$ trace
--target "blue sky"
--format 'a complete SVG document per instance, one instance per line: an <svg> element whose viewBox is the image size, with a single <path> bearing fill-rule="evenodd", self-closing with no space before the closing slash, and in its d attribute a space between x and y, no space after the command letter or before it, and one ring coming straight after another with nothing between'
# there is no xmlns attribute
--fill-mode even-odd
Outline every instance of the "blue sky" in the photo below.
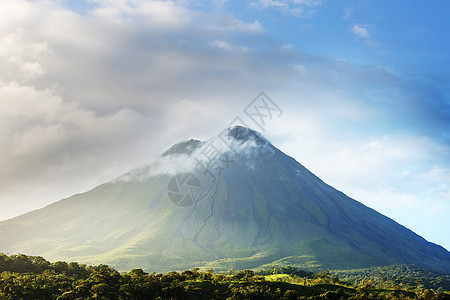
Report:
<svg viewBox="0 0 450 300"><path fill-rule="evenodd" d="M450 3L443 1L331 1L309 0L202 1L102 0L77 1L61 0L7 0L0 3L0 151L0 205L0 219L6 219L91 188L150 161L174 143L189 138L205 139L217 134L249 104L260 91L265 91L284 111L283 117L272 120L263 134L285 153L292 156L326 182L361 202L387 215L431 241L450 249L450 223L447 216L450 209L450 49L448 12Z"/></svg>

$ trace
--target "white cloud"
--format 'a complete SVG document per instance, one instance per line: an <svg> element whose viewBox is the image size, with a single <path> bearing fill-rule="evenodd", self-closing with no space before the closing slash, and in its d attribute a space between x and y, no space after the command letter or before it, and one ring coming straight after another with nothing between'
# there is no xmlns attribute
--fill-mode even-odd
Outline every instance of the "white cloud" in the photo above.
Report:
<svg viewBox="0 0 450 300"><path fill-rule="evenodd" d="M238 142L232 138L224 136L222 137L227 141L227 145L218 137L216 136L205 141L201 141L198 147L190 154L178 154L166 156L160 156L154 159L149 165L135 169L115 179L114 181L128 181L132 180L143 181L152 176L164 175L173 176L182 173L187 173L196 172L200 174L205 172L205 168L211 167L211 163L222 164L224 163L222 155L225 155L233 160L238 159L235 153L239 153L240 157L247 155L241 162L251 167L254 162L250 159L255 151L264 151L273 155L273 150L268 147L263 147L257 146L253 140L249 140L243 143ZM211 158L203 153L214 153Z"/></svg>
<svg viewBox="0 0 450 300"><path fill-rule="evenodd" d="M145 120L139 113L125 108L108 115L101 115L72 102L65 102L56 91L50 89L40 90L30 86L22 86L15 82L0 84L0 114L2 129L0 133L0 140L3 145L0 150L1 182L2 194L16 184L20 185L34 178L38 174L53 171L59 174L61 166L86 162L90 159L91 151L103 151L110 147L127 148L120 145L130 138L134 139L133 134ZM107 162L100 159L98 163L99 166Z"/></svg>
<svg viewBox="0 0 450 300"><path fill-rule="evenodd" d="M229 51L231 50L231 46L226 42L224 41L216 40L211 42L210 41L210 45L215 48L223 49L224 50Z"/></svg>
<svg viewBox="0 0 450 300"><path fill-rule="evenodd" d="M309 18L316 12L316 8L322 4L322 0L259 0L255 1L250 1L249 6L252 7L261 9L264 8L272 8L277 9L283 13L286 14L301 18Z"/></svg>
<svg viewBox="0 0 450 300"><path fill-rule="evenodd" d="M365 45L370 46L370 47L379 46L379 44L376 40L372 39L372 38L371 34L366 26L356 24L358 25L353 25L351 28L352 33L356 35Z"/></svg>
<svg viewBox="0 0 450 300"><path fill-rule="evenodd" d="M2 70L2 74L0 74L0 79L5 80L18 80L24 82L40 77L46 73L43 63L50 53L48 46L45 42L34 41L25 35L23 28L18 28L14 31L6 34L0 38L0 69Z"/></svg>
<svg viewBox="0 0 450 300"><path fill-rule="evenodd" d="M369 38L370 36L370 34L367 28L361 25L354 25L351 29L352 32L359 37L364 38Z"/></svg>
<svg viewBox="0 0 450 300"><path fill-rule="evenodd" d="M112 22L125 22L130 18L147 24L164 28L179 28L189 23L190 19L185 9L171 1L165 1L123 0L119 1L101 0L93 0L101 6L90 13L95 16L101 19L106 19Z"/></svg>
<svg viewBox="0 0 450 300"><path fill-rule="evenodd" d="M238 53L244 53L249 51L247 47L243 46L237 46L231 45L228 43L224 41L220 40L215 40L208 43L213 48L219 49L224 51L228 51Z"/></svg>
<svg viewBox="0 0 450 300"><path fill-rule="evenodd" d="M325 110L320 112L320 118L309 111L297 116L294 120L289 120L289 110L278 126L283 133L281 149L295 157L309 169L327 183L369 206L389 215L395 219L399 216L406 220L407 211L450 205L447 197L450 190L450 169L442 161L450 161L449 150L431 139L416 135L402 134L381 135L374 133L356 137L357 128L340 133L341 127L330 130L324 120L337 117L335 113ZM371 118L377 116L364 115L364 107L355 107L352 112L365 118ZM342 120L334 119L332 124L338 124L348 117L342 116ZM286 135L285 128L290 128L290 133Z"/></svg>

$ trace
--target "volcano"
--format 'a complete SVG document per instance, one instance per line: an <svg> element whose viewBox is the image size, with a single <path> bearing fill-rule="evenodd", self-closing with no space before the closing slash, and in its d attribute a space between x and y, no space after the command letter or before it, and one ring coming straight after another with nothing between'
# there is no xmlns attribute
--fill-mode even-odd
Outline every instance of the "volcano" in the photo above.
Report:
<svg viewBox="0 0 450 300"><path fill-rule="evenodd" d="M153 164L137 169L84 193L75 195L42 208L0 223L0 252L43 256L50 260L64 260L92 264L108 264L120 270L142 268L148 271L162 272L200 267L222 270L256 268L288 265L310 269L347 269L403 263L421 265L445 272L450 272L450 253L441 246L431 243L398 223L349 197L325 183L292 158L284 154L257 132L247 128L237 126L228 129L218 136L208 141L189 140L175 145L162 154Z"/></svg>

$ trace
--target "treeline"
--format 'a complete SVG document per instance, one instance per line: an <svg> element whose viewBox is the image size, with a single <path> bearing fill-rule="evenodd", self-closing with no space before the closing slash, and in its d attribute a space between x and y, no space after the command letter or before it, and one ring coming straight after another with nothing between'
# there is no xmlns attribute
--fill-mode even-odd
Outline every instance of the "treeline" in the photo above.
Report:
<svg viewBox="0 0 450 300"><path fill-rule="evenodd" d="M261 275L273 275L282 274L293 275L304 278L313 278L313 277L315 273L310 271L302 270L301 269L290 266L287 266L283 267L273 267L257 271L256 274Z"/></svg>
<svg viewBox="0 0 450 300"><path fill-rule="evenodd" d="M443 274L427 268L413 265L408 265L397 264L383 267L374 267L363 269L333 271L333 273L341 279L354 285L358 285L369 281L375 286L381 288L400 288L413 290L422 289L432 289L441 292L450 291L450 274Z"/></svg>
<svg viewBox="0 0 450 300"><path fill-rule="evenodd" d="M21 254L8 256L3 253L0 253L0 272L25 273L39 274L48 273L57 273L64 274L78 278L87 278L94 269L104 268L112 270L114 269L102 265L94 267L80 264L73 262L68 263L66 262L60 261L52 263L39 256L29 256Z"/></svg>
<svg viewBox="0 0 450 300"><path fill-rule="evenodd" d="M367 282L357 286L350 285L342 281L335 275L327 271L313 273L290 267L269 269L256 272L250 270L236 271L231 275L223 274L217 274L212 270L202 272L197 268L180 272L170 272L165 274L147 273L140 269L135 269L125 273L119 273L114 269L105 265L93 266L88 266L75 263L57 262L51 263L40 257L21 255L7 256L0 253L0 299L220 299L226 300L241 299L385 299L450 299L450 292L438 293L430 289L421 289L414 291L402 289L380 289L375 287Z"/></svg>

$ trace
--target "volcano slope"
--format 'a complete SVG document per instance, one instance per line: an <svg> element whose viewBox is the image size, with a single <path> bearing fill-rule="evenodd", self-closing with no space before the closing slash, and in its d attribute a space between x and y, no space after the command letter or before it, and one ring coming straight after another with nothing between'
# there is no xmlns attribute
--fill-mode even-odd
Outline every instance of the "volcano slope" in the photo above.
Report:
<svg viewBox="0 0 450 300"><path fill-rule="evenodd" d="M120 270L143 268L148 271L162 272L199 267L212 268L216 270L242 269L289 265L304 268L349 269L403 263L422 265L439 271L450 272L450 253L442 247L427 241L402 225L350 198L325 183L292 158L281 152L254 130L237 126L227 130L220 136L205 142L191 140L177 144L162 154L159 160L148 166L134 170L114 180L99 186L90 191L70 197L40 209L0 223L0 252L39 255L51 260L62 260L93 264L108 264Z"/></svg>

